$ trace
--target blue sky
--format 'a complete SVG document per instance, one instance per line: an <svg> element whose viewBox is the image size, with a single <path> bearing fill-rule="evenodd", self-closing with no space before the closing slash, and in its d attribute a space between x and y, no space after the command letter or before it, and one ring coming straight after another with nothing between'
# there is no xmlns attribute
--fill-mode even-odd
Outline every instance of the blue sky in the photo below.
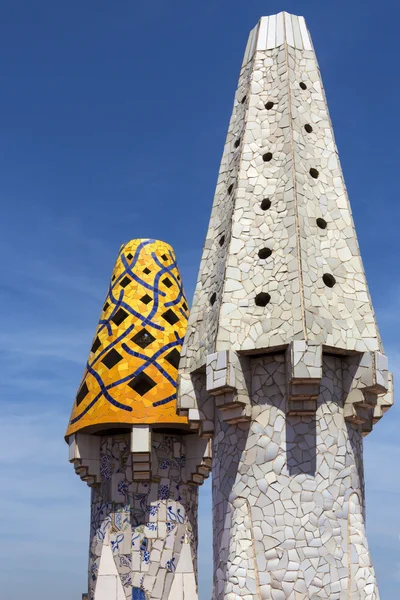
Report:
<svg viewBox="0 0 400 600"><path fill-rule="evenodd" d="M6 599L77 600L85 589L89 517L89 491L69 466L63 435L119 245L131 238L149 236L166 240L175 248L188 297L192 296L228 121L247 35L260 16L285 11L305 15L319 59L372 296L391 367L400 379L400 286L398 272L400 206L397 179L399 161L398 126L398 4L390 1L305 1L151 0L147 2L92 0L61 2L45 0L3 0L0 5L0 194L2 209L0 244L3 277L0 286L3 319L0 335L2 394L0 428L0 510L2 517L0 540L0 588ZM365 441L369 541L380 584L381 600L397 600L400 583L400 522L399 443L400 409L395 406ZM210 482L201 489L200 522L200 600L210 600L211 558Z"/></svg>

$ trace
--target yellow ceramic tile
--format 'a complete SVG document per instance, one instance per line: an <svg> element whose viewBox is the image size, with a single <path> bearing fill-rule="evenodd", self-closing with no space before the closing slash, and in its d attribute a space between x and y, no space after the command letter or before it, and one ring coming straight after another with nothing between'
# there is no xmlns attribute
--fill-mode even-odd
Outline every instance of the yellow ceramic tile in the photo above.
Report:
<svg viewBox="0 0 400 600"><path fill-rule="evenodd" d="M95 425L130 424L186 424L188 419L176 416L176 400L177 368L187 324L188 308L173 250L168 244L155 240L133 240L121 247L114 269L108 292L89 356L85 372L73 408L66 436Z"/></svg>

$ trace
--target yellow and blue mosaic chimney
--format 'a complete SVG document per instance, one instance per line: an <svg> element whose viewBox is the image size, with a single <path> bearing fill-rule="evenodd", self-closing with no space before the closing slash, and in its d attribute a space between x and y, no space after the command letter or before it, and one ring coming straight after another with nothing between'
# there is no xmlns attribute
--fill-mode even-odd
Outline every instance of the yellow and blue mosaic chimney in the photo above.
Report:
<svg viewBox="0 0 400 600"><path fill-rule="evenodd" d="M207 477L211 467L211 439L201 439L193 432L200 420L198 410L177 416L178 367L188 319L188 307L173 249L166 243L151 239L138 239L123 245L118 255L97 329L92 344L83 378L77 393L66 435L69 446L69 459L78 475L91 487L91 518L88 583L88 600L130 600L153 597L162 600L178 597L184 581L186 591L185 600L197 600L196 574L198 485Z"/></svg>
<svg viewBox="0 0 400 600"><path fill-rule="evenodd" d="M96 333L91 348L84 375L75 400L66 436L79 432L95 431L103 426L141 424L187 424L187 418L176 416L176 405L177 370L188 318L188 308L173 248L164 242L150 239L138 239L129 242L121 247L114 269Z"/></svg>

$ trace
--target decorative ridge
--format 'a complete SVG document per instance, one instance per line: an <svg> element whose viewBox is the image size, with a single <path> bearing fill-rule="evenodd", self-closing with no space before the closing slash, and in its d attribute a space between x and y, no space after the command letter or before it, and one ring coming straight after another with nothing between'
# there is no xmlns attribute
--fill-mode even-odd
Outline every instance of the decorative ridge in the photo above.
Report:
<svg viewBox="0 0 400 600"><path fill-rule="evenodd" d="M263 51L273 49L283 45L286 40L287 45L300 50L312 50L313 48L310 35L307 28L304 17L290 14L286 12L281 12L275 15L262 17L256 26L250 32L242 66L244 66L253 58L255 51Z"/></svg>

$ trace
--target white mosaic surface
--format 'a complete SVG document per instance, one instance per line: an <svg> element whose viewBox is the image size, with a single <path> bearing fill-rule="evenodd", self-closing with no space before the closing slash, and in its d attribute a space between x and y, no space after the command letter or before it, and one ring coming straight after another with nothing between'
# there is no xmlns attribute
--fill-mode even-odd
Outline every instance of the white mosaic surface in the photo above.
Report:
<svg viewBox="0 0 400 600"><path fill-rule="evenodd" d="M130 451L130 438L128 434L100 438L100 471L101 483L92 486L91 518L91 534L89 568L89 600L167 600L179 598L183 600L197 600L196 569L197 537L197 509L198 487L187 482L185 465L186 459L185 437L152 433L152 479L148 482L132 481L132 455Z"/></svg>
<svg viewBox="0 0 400 600"><path fill-rule="evenodd" d="M283 13L262 19L250 34L237 88L180 365L178 413L197 415L190 425L202 436L213 436L213 464L214 600L377 600L379 596L365 533L362 440L393 403L393 384L377 329L318 66L304 18Z"/></svg>
<svg viewBox="0 0 400 600"><path fill-rule="evenodd" d="M251 421L234 425L227 424L218 410L215 426L213 478L214 540L215 573L214 578L214 600L227 600L284 600L315 599L344 600L350 598L374 600L379 598L365 534L363 501L364 493L362 453L362 433L358 426L346 423L344 416L342 358L324 357L322 384L315 417L286 416L285 356L279 355L252 359ZM349 584L352 596L348 596Z"/></svg>
<svg viewBox="0 0 400 600"><path fill-rule="evenodd" d="M299 44L295 47L284 43L277 47L275 38L269 50L255 50L241 71L222 161L183 353L182 368L192 371L206 364L206 355L222 349L246 351L284 345L295 339L310 341L345 350L370 351L382 349L368 290L317 61L313 49L306 50ZM270 294L270 302L264 307L256 306L255 299L258 293ZM337 283L331 289L323 281L323 274L333 275ZM255 48L263 30L259 25L253 34ZM265 248L273 251L268 258L259 258L258 253ZM324 219L327 225L324 230L317 226L317 219ZM268 198L272 206L263 211L262 201ZM320 175L314 180L309 169L316 169ZM268 152L273 156L268 163L263 158ZM306 124L313 128L310 134L305 129ZM274 103L270 109L265 108L268 102Z"/></svg>

